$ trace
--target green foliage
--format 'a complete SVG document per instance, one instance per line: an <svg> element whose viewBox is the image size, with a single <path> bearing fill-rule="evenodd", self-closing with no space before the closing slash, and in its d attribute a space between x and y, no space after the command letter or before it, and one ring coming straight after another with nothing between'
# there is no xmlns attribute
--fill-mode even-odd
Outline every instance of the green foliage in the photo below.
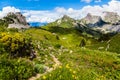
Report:
<svg viewBox="0 0 120 80"><path fill-rule="evenodd" d="M9 53L10 53L11 56L23 56L30 55L32 44L31 43L31 39L28 37L19 33L9 34L11 33L1 33L0 38L0 43L4 45L4 49Z"/></svg>
<svg viewBox="0 0 120 80"><path fill-rule="evenodd" d="M102 34L100 38L99 37L99 41L106 41L110 40L111 37L114 36L114 33L109 33L105 34Z"/></svg>
<svg viewBox="0 0 120 80"><path fill-rule="evenodd" d="M44 73L45 72L44 65L40 64L35 64L34 68L35 66L35 71L38 73Z"/></svg>
<svg viewBox="0 0 120 80"><path fill-rule="evenodd" d="M4 46L1 42L0 44L0 53L1 55L4 51L5 53Z"/></svg>
<svg viewBox="0 0 120 80"><path fill-rule="evenodd" d="M1 27L5 27L5 29L8 25L8 23L4 20L0 19L0 25Z"/></svg>
<svg viewBox="0 0 120 80"><path fill-rule="evenodd" d="M4 57L0 57L0 79L3 80L25 80L32 76L33 75L37 74L36 73L34 68L32 64L24 59L9 59Z"/></svg>
<svg viewBox="0 0 120 80"><path fill-rule="evenodd" d="M56 48L60 48L62 46L60 44L56 44L55 47Z"/></svg>
<svg viewBox="0 0 120 80"><path fill-rule="evenodd" d="M18 29L16 28L9 28L8 31L11 32L18 32Z"/></svg>

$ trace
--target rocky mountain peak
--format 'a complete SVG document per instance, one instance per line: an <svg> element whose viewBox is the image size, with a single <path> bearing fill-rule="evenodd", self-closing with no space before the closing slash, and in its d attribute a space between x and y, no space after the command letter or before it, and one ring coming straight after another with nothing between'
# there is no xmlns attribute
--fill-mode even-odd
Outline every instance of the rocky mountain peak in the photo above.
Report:
<svg viewBox="0 0 120 80"><path fill-rule="evenodd" d="M60 24L64 22L69 23L74 23L75 21L75 20L67 15L64 15L63 17L55 21L57 21L57 24Z"/></svg>
<svg viewBox="0 0 120 80"><path fill-rule="evenodd" d="M67 15L65 15L61 18L66 18L64 19L69 18L71 18Z"/></svg>
<svg viewBox="0 0 120 80"><path fill-rule="evenodd" d="M92 18L92 16L89 12L86 17L88 19Z"/></svg>
<svg viewBox="0 0 120 80"><path fill-rule="evenodd" d="M65 15L60 19L66 22L69 21L74 21L74 19L73 19L67 15Z"/></svg>

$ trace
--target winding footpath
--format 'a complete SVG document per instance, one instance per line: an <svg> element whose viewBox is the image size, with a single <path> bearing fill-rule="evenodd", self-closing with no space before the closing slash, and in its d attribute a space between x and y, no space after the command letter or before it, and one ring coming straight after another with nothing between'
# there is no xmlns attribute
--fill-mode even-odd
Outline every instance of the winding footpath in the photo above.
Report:
<svg viewBox="0 0 120 80"><path fill-rule="evenodd" d="M36 74L36 76L34 76L28 79L29 80L36 80L40 78L41 76L45 75L49 72L51 72L61 65L61 62L53 55L50 56L54 59L53 60L55 63L53 68L50 68L48 67L45 73L41 74L37 73L39 74Z"/></svg>

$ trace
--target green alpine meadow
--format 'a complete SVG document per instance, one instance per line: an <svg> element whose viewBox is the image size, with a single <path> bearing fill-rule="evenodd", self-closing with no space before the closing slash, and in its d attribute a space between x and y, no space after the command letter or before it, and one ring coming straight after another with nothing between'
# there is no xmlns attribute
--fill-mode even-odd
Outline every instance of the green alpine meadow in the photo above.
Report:
<svg viewBox="0 0 120 80"><path fill-rule="evenodd" d="M47 23L41 24L32 24L28 22L34 20L39 20L38 18L33 16L32 20L24 12L27 12L27 10L24 10L20 12L17 11L13 12L11 11L4 16L4 17L0 18L0 80L120 80L120 15L118 10L118 12L110 11L104 11L104 16L101 16L90 13L81 13L82 15L87 14L83 18L79 19L74 18L70 16L70 14L76 16L77 18L77 9L76 11L72 13L72 9L70 9L71 13L69 13L69 9L68 11L69 15L67 13L55 20ZM88 4L93 3L91 2L98 4L98 3L103 0L95 0L88 2L84 2L90 0L81 0L81 3ZM43 18L41 19L46 19L49 12L49 16L53 14L48 11L44 11L47 15L43 17L42 11L38 11L38 12L33 14L41 13L42 14L38 16ZM120 4L120 0L111 0L111 4L109 2L109 7L112 3L113 2L118 2L118 4ZM56 17L59 12L54 12L54 16L53 19L56 18ZM30 14L35 11L30 10ZM30 4L33 0L29 0ZM104 10L105 6L101 8ZM1 10L5 12L6 9ZM48 18L47 19L48 20L53 20ZM64 13L64 9L59 9L63 10ZM35 2L39 2L39 0L37 1ZM54 4L50 4L48 5L52 5ZM95 5L94 7L91 7L94 9ZM1 16L2 12L0 12ZM12 9L14 9L13 6ZM100 13L99 10L98 13ZM61 14L63 14L62 11ZM119 8L114 8L117 9Z"/></svg>

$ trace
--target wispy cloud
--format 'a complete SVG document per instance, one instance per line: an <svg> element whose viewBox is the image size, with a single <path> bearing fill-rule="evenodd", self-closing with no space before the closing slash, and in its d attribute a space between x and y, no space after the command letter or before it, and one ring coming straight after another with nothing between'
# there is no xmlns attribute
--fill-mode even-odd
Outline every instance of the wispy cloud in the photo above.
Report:
<svg viewBox="0 0 120 80"><path fill-rule="evenodd" d="M101 0L81 0L81 2L84 2L89 3L93 1L99 3L97 2L101 2Z"/></svg>
<svg viewBox="0 0 120 80"><path fill-rule="evenodd" d="M0 18L4 17L5 16L10 12L16 13L14 12L20 12L20 9L16 9L15 7L7 6L8 7L4 7L2 10L1 12L0 10Z"/></svg>
<svg viewBox="0 0 120 80"><path fill-rule="evenodd" d="M93 0L80 0L83 2L89 3Z"/></svg>

